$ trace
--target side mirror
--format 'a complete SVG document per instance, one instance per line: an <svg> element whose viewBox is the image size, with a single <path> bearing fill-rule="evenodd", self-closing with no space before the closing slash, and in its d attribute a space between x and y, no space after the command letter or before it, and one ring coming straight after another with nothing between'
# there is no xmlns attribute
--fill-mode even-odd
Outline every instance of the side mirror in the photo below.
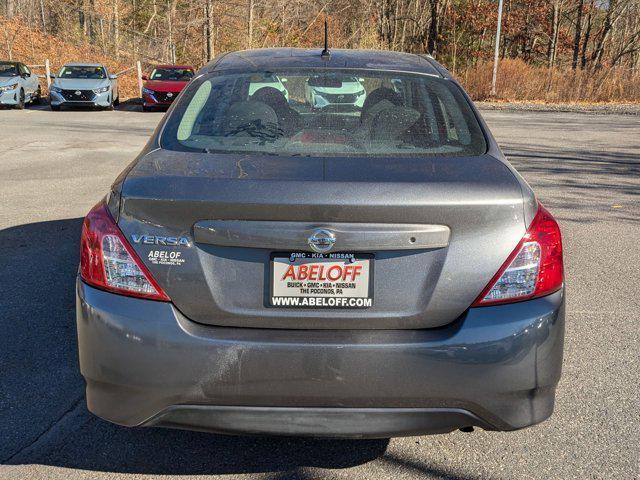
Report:
<svg viewBox="0 0 640 480"><path fill-rule="evenodd" d="M109 74L109 79L114 80L118 78L117 75L115 75L111 74L110 76Z"/></svg>
<svg viewBox="0 0 640 480"><path fill-rule="evenodd" d="M148 76L146 75L142 75L141 79L146 81L149 80Z"/></svg>

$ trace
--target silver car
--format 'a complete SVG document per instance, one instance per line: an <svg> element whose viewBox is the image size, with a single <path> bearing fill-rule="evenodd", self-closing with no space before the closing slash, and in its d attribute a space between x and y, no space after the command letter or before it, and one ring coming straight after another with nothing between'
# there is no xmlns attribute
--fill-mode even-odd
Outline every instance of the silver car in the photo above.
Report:
<svg viewBox="0 0 640 480"><path fill-rule="evenodd" d="M288 80L285 78L281 79L274 75L272 75L268 74L258 77L260 78L253 79L250 85L249 96L251 96L257 91L261 89L266 87L270 87L275 89L282 93L287 101L289 101L289 93L284 84Z"/></svg>
<svg viewBox="0 0 640 480"><path fill-rule="evenodd" d="M51 76L54 80L50 88L49 100L51 109L57 112L63 106L90 107L96 107L104 109L111 109L119 104L119 94L117 76L109 74L106 68L100 64L73 63L64 65L57 76Z"/></svg>
<svg viewBox="0 0 640 480"><path fill-rule="evenodd" d="M23 109L27 103L35 104L39 103L41 99L41 89L38 76L31 71L26 65L20 62L6 61L0 61L0 106L11 106L19 109Z"/></svg>
<svg viewBox="0 0 640 480"><path fill-rule="evenodd" d="M384 437L448 432L457 429L514 430L540 423L552 414L563 354L565 296L561 234L556 221L504 157L472 102L454 78L430 57L400 53L338 50L321 56L320 50L269 49L226 54L199 71L161 122L144 149L85 218L81 239L81 261L76 287L80 369L86 381L88 409L104 419L126 426L162 426L230 433L360 437ZM365 99L358 111L328 113L301 103L300 94L311 75L319 85L335 85L362 77ZM268 73L285 79L298 100L289 104L277 89L249 91Z"/></svg>

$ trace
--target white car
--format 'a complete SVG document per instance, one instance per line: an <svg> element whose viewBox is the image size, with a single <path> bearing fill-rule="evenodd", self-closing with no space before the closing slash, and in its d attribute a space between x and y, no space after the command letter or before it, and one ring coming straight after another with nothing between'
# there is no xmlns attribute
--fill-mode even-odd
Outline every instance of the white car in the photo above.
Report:
<svg viewBox="0 0 640 480"><path fill-rule="evenodd" d="M63 106L97 107L103 109L111 109L119 104L119 94L117 76L109 74L106 68L100 64L93 64L75 63L65 65L54 80L50 88L50 106L52 110L57 111Z"/></svg>
<svg viewBox="0 0 640 480"><path fill-rule="evenodd" d="M359 78L351 76L320 75L310 77L305 85L305 97L308 104L314 109L320 109L331 108L339 110L357 110L362 108L366 95L366 91Z"/></svg>
<svg viewBox="0 0 640 480"><path fill-rule="evenodd" d="M289 101L289 92L283 84L287 82L287 78L280 78L276 75L270 74L265 74L256 79L252 78L249 87L249 96L253 95L257 91L262 88L267 87L271 87L276 89L283 93L287 101Z"/></svg>
<svg viewBox="0 0 640 480"><path fill-rule="evenodd" d="M6 61L0 61L0 106L12 106L22 110L27 103L35 104L40 102L41 96L41 90L38 76L32 72L27 66L20 62Z"/></svg>

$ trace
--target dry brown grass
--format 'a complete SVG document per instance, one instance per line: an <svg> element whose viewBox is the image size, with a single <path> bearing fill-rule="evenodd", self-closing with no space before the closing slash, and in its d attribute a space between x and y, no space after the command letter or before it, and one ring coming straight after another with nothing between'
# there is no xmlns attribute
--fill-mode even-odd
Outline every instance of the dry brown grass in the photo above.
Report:
<svg viewBox="0 0 640 480"><path fill-rule="evenodd" d="M497 100L512 101L541 101L551 103L594 103L609 102L640 103L640 74L631 75L630 70L620 69L603 69L599 71L580 70L574 71L570 68L555 68L551 69L531 66L518 59L509 59L501 61L497 84ZM489 100L493 65L488 61L458 74L459 78L474 100Z"/></svg>
<svg viewBox="0 0 640 480"><path fill-rule="evenodd" d="M22 62L28 65L43 65L47 58L50 62L51 72L56 74L65 63L74 62L92 62L104 64L110 72L117 73L133 66L105 55L98 49L89 45L79 46L66 42L54 36L44 34L40 31L30 29L23 23L15 19L9 20L0 15L0 59L5 60L9 59L9 50L13 60ZM137 83L135 71L131 71L119 77L120 94L122 99L138 96ZM44 93L48 93L46 89L47 84L45 79L41 79L41 83ZM44 68L34 68L34 72L44 75Z"/></svg>

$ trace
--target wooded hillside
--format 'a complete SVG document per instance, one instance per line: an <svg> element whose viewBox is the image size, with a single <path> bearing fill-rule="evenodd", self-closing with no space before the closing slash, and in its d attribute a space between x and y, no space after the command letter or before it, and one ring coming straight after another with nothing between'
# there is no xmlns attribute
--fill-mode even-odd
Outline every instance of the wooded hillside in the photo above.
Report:
<svg viewBox="0 0 640 480"><path fill-rule="evenodd" d="M91 54L104 56L123 65L131 65L136 58L148 63L173 62L201 65L221 52L246 48L281 46L318 47L322 42L322 22L328 19L331 47L388 49L412 52L429 52L461 79L477 100L489 97L498 9L497 0L229 0L0 0L0 12L8 19L18 21L30 31L37 31L77 46L89 46ZM506 99L556 101L640 101L640 0L504 0L497 97ZM26 42L22 35L14 36L3 26L4 47L0 56L9 56L16 42Z"/></svg>

